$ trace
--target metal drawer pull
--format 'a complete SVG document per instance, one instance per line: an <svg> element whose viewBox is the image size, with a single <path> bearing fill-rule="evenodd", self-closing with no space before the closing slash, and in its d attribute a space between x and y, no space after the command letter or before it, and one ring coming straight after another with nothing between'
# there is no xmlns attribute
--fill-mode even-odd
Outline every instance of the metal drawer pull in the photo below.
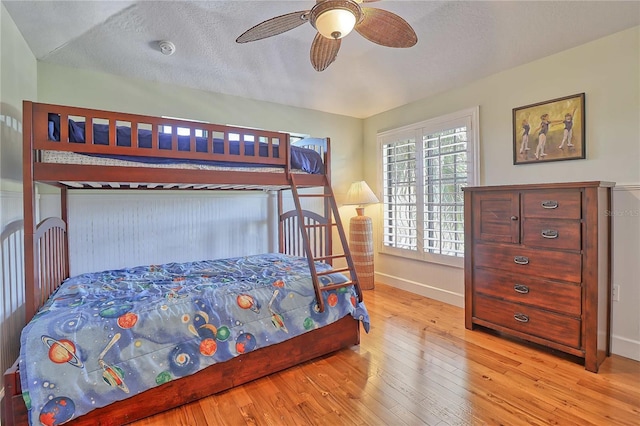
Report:
<svg viewBox="0 0 640 426"><path fill-rule="evenodd" d="M514 319L520 322L526 323L529 321L529 317L526 315L522 313L517 313L515 314L514 315Z"/></svg>
<svg viewBox="0 0 640 426"><path fill-rule="evenodd" d="M554 209L558 207L558 201L552 200L546 200L548 201L543 201L541 204L543 208L548 209Z"/></svg>
<svg viewBox="0 0 640 426"><path fill-rule="evenodd" d="M526 294L529 292L529 288L525 285L519 284L515 284L514 287L514 291L521 294Z"/></svg>
<svg viewBox="0 0 640 426"><path fill-rule="evenodd" d="M541 234L543 238L551 239L555 239L558 238L559 234L557 230L550 229L546 229L541 231Z"/></svg>
<svg viewBox="0 0 640 426"><path fill-rule="evenodd" d="M515 256L514 259L514 261L516 264L525 265L529 263L529 258L525 256Z"/></svg>

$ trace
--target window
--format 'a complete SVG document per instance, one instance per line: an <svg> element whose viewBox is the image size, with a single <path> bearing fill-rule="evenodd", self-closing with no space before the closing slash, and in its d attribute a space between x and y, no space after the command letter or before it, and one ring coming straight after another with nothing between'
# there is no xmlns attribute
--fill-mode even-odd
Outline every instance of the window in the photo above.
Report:
<svg viewBox="0 0 640 426"><path fill-rule="evenodd" d="M479 137L478 126L479 107L377 134L381 151L382 181L382 252L422 260L461 266L464 253L464 205L463 187L477 184L479 180L478 141Z"/></svg>

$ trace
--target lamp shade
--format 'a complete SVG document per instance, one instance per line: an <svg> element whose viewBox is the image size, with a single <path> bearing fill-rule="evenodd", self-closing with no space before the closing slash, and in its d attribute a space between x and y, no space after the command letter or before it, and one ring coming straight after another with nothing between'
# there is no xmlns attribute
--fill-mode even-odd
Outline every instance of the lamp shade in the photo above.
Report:
<svg viewBox="0 0 640 426"><path fill-rule="evenodd" d="M377 197L369 187L365 181L358 181L352 183L347 193L345 205L362 205L378 203L379 201Z"/></svg>

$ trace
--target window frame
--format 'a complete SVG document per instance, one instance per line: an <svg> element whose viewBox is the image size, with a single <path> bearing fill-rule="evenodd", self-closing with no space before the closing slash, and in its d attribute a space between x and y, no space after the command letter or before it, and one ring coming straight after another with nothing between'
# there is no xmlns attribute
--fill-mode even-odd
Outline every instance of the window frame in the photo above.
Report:
<svg viewBox="0 0 640 426"><path fill-rule="evenodd" d="M411 138L415 140L416 146L416 190L417 198L416 205L421 203L423 207L419 211L418 216L424 212L423 185L423 162L422 137L456 127L467 126L467 182L465 186L471 186L478 185L480 181L479 120L479 106L477 106L388 130L377 133L377 179L380 190L379 199L383 199L384 178L383 167L383 146L389 143L398 142ZM377 230L378 243L378 253L387 255L463 268L465 257L425 252L422 243L422 236L418 236L419 250L413 250L391 247L384 245L384 226L379 226ZM384 203L380 202L379 215L380 221L384 220ZM424 227L418 230L418 234L424 233ZM423 223L422 219L418 219L418 223Z"/></svg>

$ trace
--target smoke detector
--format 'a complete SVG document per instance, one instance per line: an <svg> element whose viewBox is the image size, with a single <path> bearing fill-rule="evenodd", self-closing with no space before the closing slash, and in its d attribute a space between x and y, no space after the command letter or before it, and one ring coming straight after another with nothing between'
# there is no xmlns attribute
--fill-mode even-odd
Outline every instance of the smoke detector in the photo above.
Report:
<svg viewBox="0 0 640 426"><path fill-rule="evenodd" d="M176 48L174 44L170 41L159 41L158 45L162 54L169 56L175 53Z"/></svg>

